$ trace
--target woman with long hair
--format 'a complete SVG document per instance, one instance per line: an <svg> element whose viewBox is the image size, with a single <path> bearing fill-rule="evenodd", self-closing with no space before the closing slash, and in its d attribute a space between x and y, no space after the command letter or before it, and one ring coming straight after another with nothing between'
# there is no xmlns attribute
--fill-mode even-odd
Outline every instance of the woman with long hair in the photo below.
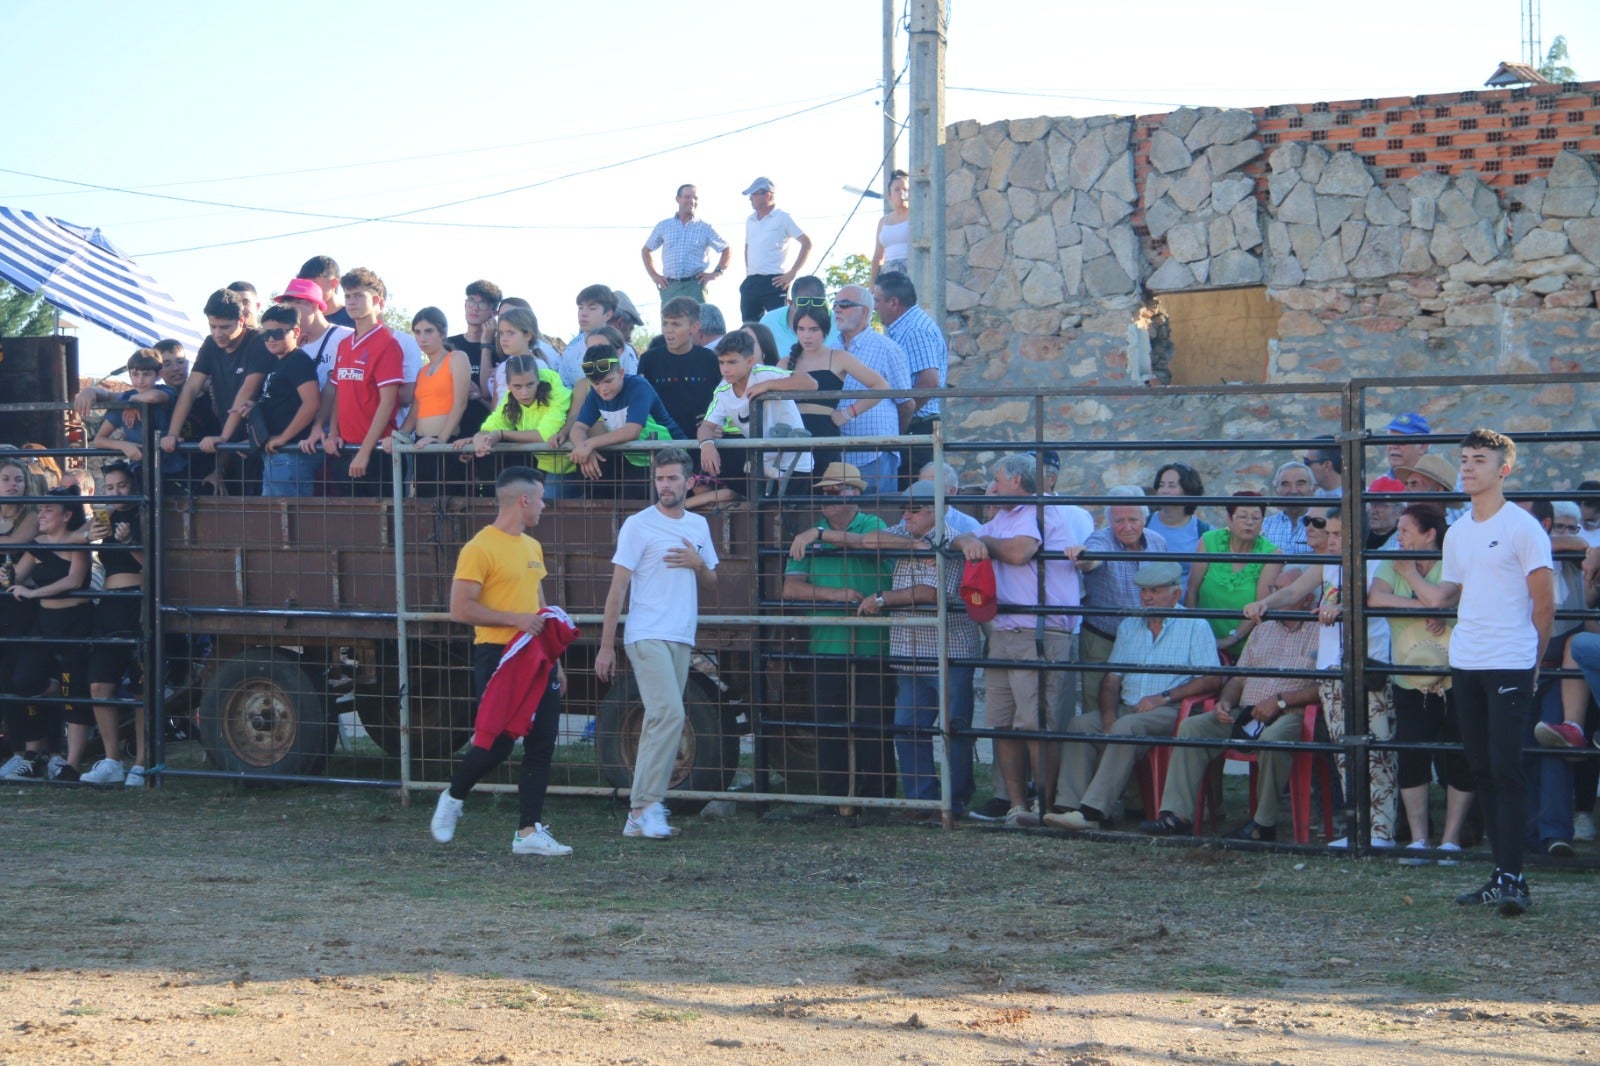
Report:
<svg viewBox="0 0 1600 1066"><path fill-rule="evenodd" d="M94 717L85 705L68 710L68 759L51 765L45 753L61 718L58 704L41 704L39 718L30 724L25 713L26 701L68 695L62 680L70 676L74 688L81 687L86 668L93 623L91 601L84 594L90 584L90 551L55 551L51 545L83 545L83 539L76 535L85 522L78 489L53 488L44 495L60 498L37 506L38 529L33 546L23 550L8 574L11 583L5 594L17 601L34 603L39 609L33 620L32 635L49 642L31 647L27 655L19 657L12 679L14 695L22 698L7 702L6 732L14 747L25 746L29 754L5 776L11 779L43 780L47 775L66 780L76 780L76 761L87 747Z"/></svg>
<svg viewBox="0 0 1600 1066"><path fill-rule="evenodd" d="M108 509L98 510L88 529L89 539L103 545L99 553L104 572L104 592L123 594L102 596L94 608L93 632L97 642L89 651L87 679L91 698L101 701L114 698L122 678L138 660L139 644L115 641L137 641L143 629L142 591L145 557L139 537L141 531L140 506L128 499L136 493L133 471L126 462L110 462L102 469L102 488ZM104 756L80 778L86 783L143 787L147 764L144 706L142 702L134 712L134 765L125 772L121 762L120 708L97 703L92 711L105 748Z"/></svg>
<svg viewBox="0 0 1600 1066"><path fill-rule="evenodd" d="M1367 605L1382 609L1409 609L1445 606L1447 599L1442 584L1442 542L1447 532L1446 514L1435 504L1419 503L1404 508L1396 526L1399 545L1403 551L1430 553L1427 559L1384 560L1377 570L1367 596ZM1446 809L1438 850L1458 853L1463 824L1472 804L1475 781L1460 752L1398 752L1398 784L1402 810L1413 838L1407 850L1426 850L1430 843L1428 792L1435 768L1446 791ZM1401 743L1459 742L1450 675L1396 675L1391 677L1396 740ZM1453 627L1444 618L1394 618L1389 619L1391 655L1395 664L1448 666L1448 648ZM1410 857L1400 860L1405 865L1425 865L1429 859ZM1454 855L1439 864L1456 865Z"/></svg>
<svg viewBox="0 0 1600 1066"><path fill-rule="evenodd" d="M36 495L28 463L13 451L0 458L0 711L3 715L7 740L13 750L7 761L0 765L0 778L9 777L26 763L28 750L44 750L44 740L23 735L34 721L21 713L25 708L11 698L18 692L15 682L16 673L30 648L9 638L31 636L37 605L33 601L11 597L10 590L14 565L23 553L7 550L9 546L34 543L38 530L37 505L2 502L10 498Z"/></svg>
<svg viewBox="0 0 1600 1066"><path fill-rule="evenodd" d="M875 282L881 273L892 271L907 273L910 239L908 188L908 174L902 170L894 170L886 195L888 211L879 221L870 269L870 284Z"/></svg>
<svg viewBox="0 0 1600 1066"><path fill-rule="evenodd" d="M412 332L427 361L418 375L413 402L400 433L414 435L414 443L419 447L449 443L456 437L466 410L471 387L471 366L466 354L447 347L448 324L445 314L437 307L425 307L413 317ZM420 498L460 492L462 464L445 461L445 454L423 452L416 454L415 494Z"/></svg>
<svg viewBox="0 0 1600 1066"><path fill-rule="evenodd" d="M458 450L472 449L472 455L483 461L491 455L497 443L544 443L559 433L566 422L573 395L562 382L559 373L541 361L521 338L520 334L511 338L511 346L525 349L511 354L503 365L505 385L504 397L483 423L476 436L455 442ZM566 455L540 451L533 458L545 481L543 499L554 500L567 495L567 478L576 468ZM524 465L520 456L508 456L505 465Z"/></svg>
<svg viewBox="0 0 1600 1066"><path fill-rule="evenodd" d="M783 369L807 373L815 380L819 392L870 390L887 390L890 386L885 378L846 350L829 348L826 339L832 328L831 316L826 308L806 306L796 313L792 325L798 339L788 358L779 364ZM884 403L894 410L893 400L864 398L859 400L797 401L803 424L813 439L841 436L844 424ZM842 452L836 448L820 448L813 451L815 470L825 470L828 464L840 460ZM888 435L898 431L898 415Z"/></svg>
<svg viewBox="0 0 1600 1066"><path fill-rule="evenodd" d="M776 366L780 364L782 357L775 337L769 327L761 323L744 323L740 329L755 339L761 365Z"/></svg>

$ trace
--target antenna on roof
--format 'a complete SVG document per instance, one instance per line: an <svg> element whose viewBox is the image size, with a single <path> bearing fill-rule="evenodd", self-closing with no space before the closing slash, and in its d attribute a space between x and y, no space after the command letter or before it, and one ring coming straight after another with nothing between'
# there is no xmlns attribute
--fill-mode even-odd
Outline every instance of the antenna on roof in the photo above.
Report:
<svg viewBox="0 0 1600 1066"><path fill-rule="evenodd" d="M1542 39L1542 25L1541 0L1519 0L1523 56L1526 65L1537 71L1545 60Z"/></svg>

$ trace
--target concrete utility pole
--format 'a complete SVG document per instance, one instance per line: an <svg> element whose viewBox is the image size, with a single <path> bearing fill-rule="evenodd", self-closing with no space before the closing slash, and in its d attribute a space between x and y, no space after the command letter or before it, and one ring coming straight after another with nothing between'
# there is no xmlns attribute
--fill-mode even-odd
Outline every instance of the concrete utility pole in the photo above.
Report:
<svg viewBox="0 0 1600 1066"><path fill-rule="evenodd" d="M920 306L943 328L945 311L945 175L944 66L946 14L946 0L911 0L910 36L911 46L910 69L910 270Z"/></svg>
<svg viewBox="0 0 1600 1066"><path fill-rule="evenodd" d="M883 148L882 193L887 206L891 174L896 168L895 74L894 53L894 0L883 0L882 7L883 26L882 31L883 127Z"/></svg>

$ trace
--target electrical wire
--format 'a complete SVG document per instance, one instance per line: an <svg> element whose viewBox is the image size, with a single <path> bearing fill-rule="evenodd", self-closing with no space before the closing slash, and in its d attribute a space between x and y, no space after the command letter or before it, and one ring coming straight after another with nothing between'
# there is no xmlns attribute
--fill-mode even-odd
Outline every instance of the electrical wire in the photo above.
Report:
<svg viewBox="0 0 1600 1066"><path fill-rule="evenodd" d="M522 192L578 177L613 169L713 142L838 104L878 90L879 86L873 85L786 114L692 141L610 163L598 165L515 187L381 216L354 219L298 231L171 249L138 253L141 258L237 246L318 233L374 222L394 222L402 224L423 224L411 220L409 216ZM470 228L524 229L523 226L507 224L497 225L479 224ZM444 222L427 223L439 226L466 225Z"/></svg>
<svg viewBox="0 0 1600 1066"><path fill-rule="evenodd" d="M889 157L909 126L909 117L899 124L894 139L891 143L889 152L884 154L871 178L862 186L862 190L847 216L827 248L817 260L818 265L825 263L864 202L868 197L868 193L883 174ZM891 97L908 70L910 61L908 44L907 59L884 94L886 98Z"/></svg>
<svg viewBox="0 0 1600 1066"><path fill-rule="evenodd" d="M221 177L175 181L124 187L128 192L144 192L152 190L322 173L503 151L613 135L649 129L654 130L674 126L829 99L817 96L796 99L714 113L602 130L588 130L578 133L547 137L537 140L459 149L392 158ZM98 187L76 191L58 192L0 193L0 199L13 199L21 195L38 195L69 196L86 195L98 191ZM44 178L55 182L60 179Z"/></svg>

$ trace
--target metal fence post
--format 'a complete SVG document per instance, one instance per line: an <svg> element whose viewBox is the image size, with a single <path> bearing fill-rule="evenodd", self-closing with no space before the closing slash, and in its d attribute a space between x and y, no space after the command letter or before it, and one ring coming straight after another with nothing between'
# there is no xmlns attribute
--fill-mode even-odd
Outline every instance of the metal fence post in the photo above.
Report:
<svg viewBox="0 0 1600 1066"><path fill-rule="evenodd" d="M1342 692L1345 730L1343 738L1347 786L1346 803L1350 810L1346 838L1353 855L1366 854L1371 823L1368 753L1366 671L1367 643L1365 601L1367 582L1365 559L1364 505L1366 493L1363 467L1365 430L1360 387L1351 381L1343 388L1342 406L1345 468L1362 474L1342 499L1342 511L1347 515L1341 556L1341 599L1343 627L1341 637Z"/></svg>
<svg viewBox="0 0 1600 1066"><path fill-rule="evenodd" d="M411 713L409 679L408 614L406 582L404 480L401 475L408 446L398 443L390 465L392 513L394 536L397 632L398 636L397 666L398 676L400 776L402 805L409 806L411 801L412 775L411 760Z"/></svg>

